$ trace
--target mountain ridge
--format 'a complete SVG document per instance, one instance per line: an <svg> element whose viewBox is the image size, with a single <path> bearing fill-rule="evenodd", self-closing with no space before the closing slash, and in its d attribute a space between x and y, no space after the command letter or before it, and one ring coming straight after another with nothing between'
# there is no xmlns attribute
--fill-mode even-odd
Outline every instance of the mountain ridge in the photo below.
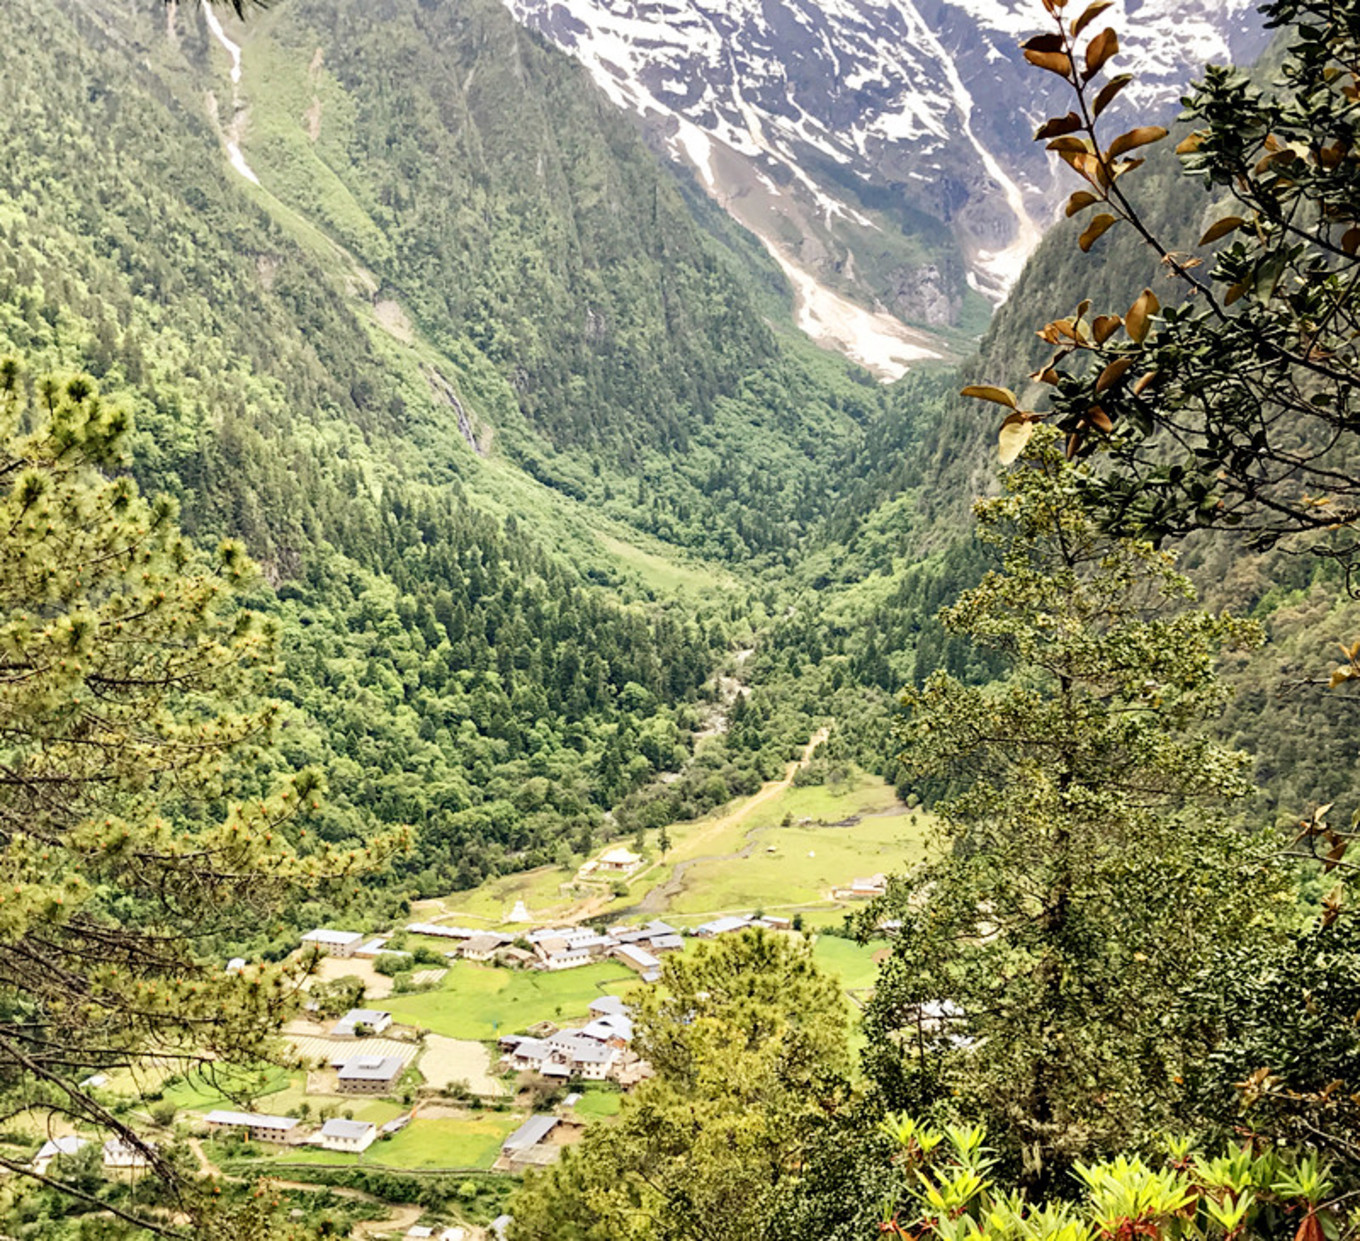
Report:
<svg viewBox="0 0 1360 1241"><path fill-rule="evenodd" d="M949 329L980 333L990 306L1001 302L1056 211L1062 176L1030 141L1031 131L1055 102L1055 91L1020 57L1019 41L1043 28L1043 10L1022 0L740 0L503 0L518 19L579 59L614 103L639 117L654 147L692 170L714 198L760 238L799 287L801 327L855 356L826 322L818 331L819 298L839 295L916 329L891 345L866 341L858 357L891 379L928 353L960 355ZM1188 79L1209 60L1253 59L1266 42L1251 0L1153 0L1142 4L1117 3L1107 16L1124 38L1124 68L1139 77L1126 93L1125 114L1167 116Z"/></svg>

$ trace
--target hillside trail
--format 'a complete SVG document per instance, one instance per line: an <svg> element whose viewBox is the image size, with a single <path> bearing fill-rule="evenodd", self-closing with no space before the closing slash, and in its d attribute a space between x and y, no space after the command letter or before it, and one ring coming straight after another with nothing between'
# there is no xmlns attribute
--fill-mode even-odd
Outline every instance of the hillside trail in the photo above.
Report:
<svg viewBox="0 0 1360 1241"><path fill-rule="evenodd" d="M816 748L828 739L829 731L824 727L813 734L799 758L789 764L782 779L764 784L759 791L733 809L707 825L687 843L691 847L702 844L738 826L758 809L790 788L798 772L809 763ZM701 854L676 863L669 878L644 894L636 905L618 913L619 917L659 914L665 912L671 901L683 889L685 874L695 865L716 861L736 860L749 856L756 845L752 840L736 851L723 854Z"/></svg>

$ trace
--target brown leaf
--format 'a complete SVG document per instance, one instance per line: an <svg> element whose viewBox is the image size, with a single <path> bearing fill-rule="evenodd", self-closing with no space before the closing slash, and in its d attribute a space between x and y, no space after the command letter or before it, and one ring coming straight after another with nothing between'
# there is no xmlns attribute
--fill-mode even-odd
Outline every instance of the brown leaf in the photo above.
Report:
<svg viewBox="0 0 1360 1241"><path fill-rule="evenodd" d="M1132 388L1134 395L1140 395L1160 377L1158 371L1149 371L1138 379Z"/></svg>
<svg viewBox="0 0 1360 1241"><path fill-rule="evenodd" d="M1073 39L1077 38L1089 23L1112 6L1114 0L1094 0L1076 20L1073 24L1071 32Z"/></svg>
<svg viewBox="0 0 1360 1241"><path fill-rule="evenodd" d="M1324 874L1332 871L1342 859L1349 846L1349 841L1341 839L1326 855L1326 860L1324 866Z"/></svg>
<svg viewBox="0 0 1360 1241"><path fill-rule="evenodd" d="M1006 416L999 433L999 461L1004 466L1009 466L1018 458L1033 435L1035 422L1023 414L1017 412Z"/></svg>
<svg viewBox="0 0 1360 1241"><path fill-rule="evenodd" d="M1244 222L1243 217L1229 216L1215 222L1203 235L1198 244L1202 246L1210 244L1238 229Z"/></svg>
<svg viewBox="0 0 1360 1241"><path fill-rule="evenodd" d="M1069 218L1078 212L1094 204L1099 201L1096 195L1084 190L1080 190L1073 193L1069 199L1066 209L1066 214Z"/></svg>
<svg viewBox="0 0 1360 1241"><path fill-rule="evenodd" d="M1007 388L989 385L970 385L961 390L961 395L1000 404L1014 410L1017 406L1017 399L1014 393Z"/></svg>
<svg viewBox="0 0 1360 1241"><path fill-rule="evenodd" d="M1038 67L1044 69L1068 80L1072 81L1072 62L1068 55L1062 52L1040 52L1025 50L1024 55L1026 60Z"/></svg>
<svg viewBox="0 0 1360 1241"><path fill-rule="evenodd" d="M1122 319L1116 315L1103 315L1097 317L1093 324L1093 333L1097 344L1104 344L1122 325Z"/></svg>
<svg viewBox="0 0 1360 1241"><path fill-rule="evenodd" d="M1342 237L1341 245L1346 254L1354 256L1360 246L1360 227L1350 227Z"/></svg>
<svg viewBox="0 0 1360 1241"><path fill-rule="evenodd" d="M1097 381L1095 392L1101 393L1118 383L1133 364L1133 358L1126 356L1115 360L1105 367Z"/></svg>
<svg viewBox="0 0 1360 1241"><path fill-rule="evenodd" d="M1050 53L1062 51L1065 45L1060 33L1050 32L1033 36L1021 44L1022 49L1039 53Z"/></svg>
<svg viewBox="0 0 1360 1241"><path fill-rule="evenodd" d="M1082 442L1082 437L1079 432L1074 432L1068 438L1066 445L1065 454L1068 461L1074 459L1080 449Z"/></svg>
<svg viewBox="0 0 1360 1241"><path fill-rule="evenodd" d="M1147 336L1149 318L1160 311L1160 302L1150 288L1146 288L1130 309L1125 318L1125 326L1129 337L1141 344Z"/></svg>
<svg viewBox="0 0 1360 1241"><path fill-rule="evenodd" d="M1103 31L1094 37L1087 47L1085 57L1086 67L1084 79L1089 81L1119 49L1117 34L1112 27L1108 27Z"/></svg>
<svg viewBox="0 0 1360 1241"><path fill-rule="evenodd" d="M1087 417L1090 422L1105 434L1109 434L1113 429L1113 422L1101 407L1095 405L1088 413Z"/></svg>
<svg viewBox="0 0 1360 1241"><path fill-rule="evenodd" d="M1042 141L1062 135L1074 133L1082 128L1082 119L1074 112L1069 112L1066 116L1048 119L1044 124L1037 129L1034 135L1034 141Z"/></svg>
<svg viewBox="0 0 1360 1241"><path fill-rule="evenodd" d="M1081 235L1078 242L1080 249L1084 252L1088 252L1097 239L1116 223L1116 217L1107 213L1103 213L1096 216Z"/></svg>
<svg viewBox="0 0 1360 1241"><path fill-rule="evenodd" d="M1181 155L1190 154L1198 150L1206 135L1198 131L1190 134L1177 145L1176 154Z"/></svg>
<svg viewBox="0 0 1360 1241"><path fill-rule="evenodd" d="M1167 136L1168 130L1161 126L1139 126L1127 132L1114 140L1107 153L1108 158L1114 158L1138 147L1158 141Z"/></svg>
<svg viewBox="0 0 1360 1241"><path fill-rule="evenodd" d="M1110 79L1096 96L1092 108L1092 119L1098 118L1105 109L1133 79L1132 74L1120 74Z"/></svg>
<svg viewBox="0 0 1360 1241"><path fill-rule="evenodd" d="M1092 149L1089 140L1072 135L1062 135L1054 138L1047 143L1046 149L1056 152L1090 153Z"/></svg>

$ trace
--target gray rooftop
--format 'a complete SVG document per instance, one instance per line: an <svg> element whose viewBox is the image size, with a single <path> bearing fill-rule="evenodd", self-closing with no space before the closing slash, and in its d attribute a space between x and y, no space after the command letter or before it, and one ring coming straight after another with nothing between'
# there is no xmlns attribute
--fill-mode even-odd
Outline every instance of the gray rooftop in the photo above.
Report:
<svg viewBox="0 0 1360 1241"><path fill-rule="evenodd" d="M501 1149L508 1152L528 1149L542 1142L559 1124L559 1118L549 1115L534 1115L505 1140Z"/></svg>
<svg viewBox="0 0 1360 1241"><path fill-rule="evenodd" d="M212 1110L205 1117L207 1123L255 1128L266 1128L286 1131L294 1127L299 1123L296 1119L274 1115L247 1113L223 1110Z"/></svg>
<svg viewBox="0 0 1360 1241"><path fill-rule="evenodd" d="M374 1123L336 1118L326 1121L320 1132L322 1137L357 1139L361 1138L374 1129Z"/></svg>
<svg viewBox="0 0 1360 1241"><path fill-rule="evenodd" d="M394 1056L360 1056L345 1061L339 1068L338 1076L340 1080L366 1080L385 1081L393 1079L400 1075L404 1066L402 1059Z"/></svg>

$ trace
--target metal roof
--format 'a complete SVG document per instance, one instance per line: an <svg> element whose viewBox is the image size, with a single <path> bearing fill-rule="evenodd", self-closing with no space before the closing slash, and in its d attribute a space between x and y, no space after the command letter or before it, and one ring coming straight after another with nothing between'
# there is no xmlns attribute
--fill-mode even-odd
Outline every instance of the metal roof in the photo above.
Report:
<svg viewBox="0 0 1360 1241"><path fill-rule="evenodd" d="M301 936L304 941L344 945L361 941L364 937L361 932L342 931L329 928L317 928Z"/></svg>
<svg viewBox="0 0 1360 1241"><path fill-rule="evenodd" d="M339 1066L338 1076L340 1080L376 1080L383 1081L393 1079L400 1075L404 1062L398 1057L361 1056L349 1060Z"/></svg>
<svg viewBox="0 0 1360 1241"><path fill-rule="evenodd" d="M326 1121L320 1132L322 1137L360 1139L376 1128L372 1122L358 1121L336 1118Z"/></svg>
<svg viewBox="0 0 1360 1241"><path fill-rule="evenodd" d="M213 1110L208 1113L205 1118L208 1123L256 1128L266 1128L286 1131L296 1126L299 1122L293 1118L264 1114L247 1113L224 1110Z"/></svg>
<svg viewBox="0 0 1360 1241"><path fill-rule="evenodd" d="M502 1143L502 1151L511 1151L527 1149L538 1144L546 1138L560 1122L558 1117L550 1115L535 1115L525 1122Z"/></svg>

